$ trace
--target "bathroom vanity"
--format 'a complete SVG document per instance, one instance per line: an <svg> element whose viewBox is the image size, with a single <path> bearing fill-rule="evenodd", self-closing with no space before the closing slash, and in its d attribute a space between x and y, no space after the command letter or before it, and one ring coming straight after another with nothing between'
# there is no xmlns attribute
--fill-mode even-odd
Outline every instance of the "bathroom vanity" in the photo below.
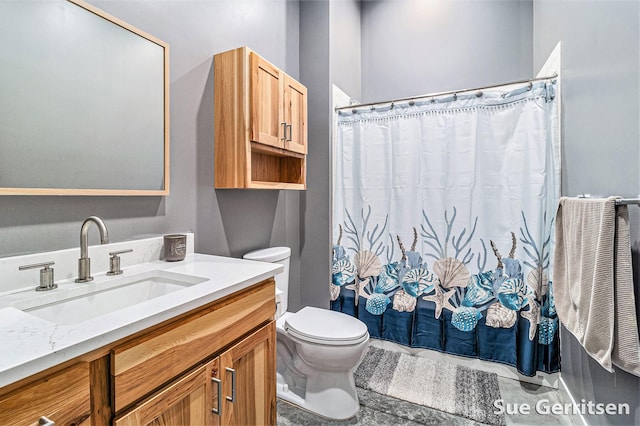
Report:
<svg viewBox="0 0 640 426"><path fill-rule="evenodd" d="M68 280L60 281L57 289L46 292L25 291L0 294L0 338L3 349L0 361L0 425L54 424L59 425L145 425L156 421L162 424L275 424L275 287L273 276L282 270L281 265L190 253L184 261L172 263L155 260L123 268L125 274L114 278L98 272L93 283L80 285ZM135 289L148 285L146 300L120 307L123 300L136 300ZM95 304L94 309L84 311L78 303ZM114 305L114 310L104 311L104 300ZM68 311L75 309L79 320L74 321ZM91 247L92 257L103 246Z"/></svg>

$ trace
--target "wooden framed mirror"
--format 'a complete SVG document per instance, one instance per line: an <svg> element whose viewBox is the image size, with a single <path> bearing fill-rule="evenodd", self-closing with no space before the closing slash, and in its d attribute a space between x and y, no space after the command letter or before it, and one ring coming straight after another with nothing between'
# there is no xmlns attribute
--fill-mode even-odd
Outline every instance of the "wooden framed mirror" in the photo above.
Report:
<svg viewBox="0 0 640 426"><path fill-rule="evenodd" d="M0 195L169 195L169 48L166 43L80 0L0 1L0 66L3 75L0 81Z"/></svg>

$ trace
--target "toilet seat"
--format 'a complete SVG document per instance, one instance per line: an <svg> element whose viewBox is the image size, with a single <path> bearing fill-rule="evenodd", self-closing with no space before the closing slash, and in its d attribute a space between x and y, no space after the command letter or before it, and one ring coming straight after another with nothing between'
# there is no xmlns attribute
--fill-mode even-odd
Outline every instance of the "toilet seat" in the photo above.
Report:
<svg viewBox="0 0 640 426"><path fill-rule="evenodd" d="M358 319L342 313L334 311L312 307L306 307L295 313L287 316L284 327L285 331L293 337L306 342L332 346L351 345L358 344L368 339L369 336L366 325Z"/></svg>

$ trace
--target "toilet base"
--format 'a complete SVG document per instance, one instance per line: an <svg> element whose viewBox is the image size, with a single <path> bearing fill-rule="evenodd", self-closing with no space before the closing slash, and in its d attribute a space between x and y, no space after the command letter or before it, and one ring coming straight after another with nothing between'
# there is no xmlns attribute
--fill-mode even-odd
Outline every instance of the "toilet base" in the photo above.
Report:
<svg viewBox="0 0 640 426"><path fill-rule="evenodd" d="M304 398L290 390L287 384L282 382L280 376L277 385L277 397L311 412L330 419L341 420L348 419L357 415L359 408L359 402L353 377L353 374L335 373L331 373L323 372L323 374L307 376L306 389Z"/></svg>
<svg viewBox="0 0 640 426"><path fill-rule="evenodd" d="M305 410L330 419L343 420L354 417L359 411L359 402L354 379L354 370L364 356L369 343L368 332L362 341L356 340L354 344L340 345L319 344L301 339L288 333L285 329L287 318L293 314L286 312L276 322L277 384L276 388L278 397Z"/></svg>

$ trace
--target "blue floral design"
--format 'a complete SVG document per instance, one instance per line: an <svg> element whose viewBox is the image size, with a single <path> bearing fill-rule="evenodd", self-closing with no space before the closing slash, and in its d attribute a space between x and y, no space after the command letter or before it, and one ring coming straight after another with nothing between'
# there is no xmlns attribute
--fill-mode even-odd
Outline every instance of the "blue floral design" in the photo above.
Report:
<svg viewBox="0 0 640 426"><path fill-rule="evenodd" d="M503 258L502 260L504 264L504 273L507 277L512 278L522 278L522 268L520 263L518 260L510 258Z"/></svg>
<svg viewBox="0 0 640 426"><path fill-rule="evenodd" d="M541 312L542 316L551 317L556 315L556 310L554 300L553 285L550 280L548 284L548 289L547 293Z"/></svg>
<svg viewBox="0 0 640 426"><path fill-rule="evenodd" d="M536 229L530 230L523 211L522 216L523 225L520 229L520 244L516 247L517 236L512 232L512 249L508 256L502 257L495 245L491 244L498 261L498 267L487 269L487 246L482 238L472 244L471 240L478 239L475 235L478 218L471 217L471 221L465 229L456 226L457 209L445 213L444 224L434 221L423 212L422 232L414 230L414 242L409 250L405 250L400 237L389 232L389 216L381 217L379 224L372 221L374 217L371 207L366 206L361 211L362 220L356 224L348 211L345 223L347 245L334 247L331 292L338 292L344 284L358 294L353 303L358 304L357 299L369 315L380 316L387 312L388 322L382 322L382 328L408 327L411 333L415 332L416 320L411 313L421 314L418 298L434 302L440 314L444 308L451 313L450 324L457 330L469 332L468 339L473 340L473 331L478 327L513 328L516 321L528 322L529 341L536 343L532 346L536 351L539 345L556 345L546 349L556 351L559 323L555 309L552 283L548 280L552 227L545 214L543 222L544 234L541 242L537 222ZM442 269L434 263L432 272L422 256L433 258L436 263L444 259L453 258L465 265L477 263L476 275L466 273L465 282L458 281L451 287L444 280L441 284L438 275ZM358 264L346 255L345 250L353 250L356 254L368 250L377 257L386 252L386 259L355 283L348 263ZM479 324L485 311L493 313L491 324ZM394 246L400 246L402 258L394 256ZM422 247L416 250L420 234ZM407 322L399 323L398 318L406 318ZM544 366L553 370L555 361L551 360L552 367ZM512 344L518 346L517 338Z"/></svg>
<svg viewBox="0 0 640 426"><path fill-rule="evenodd" d="M471 276L469 285L467 286L465 295L461 305L467 307L478 306L486 303L494 298L492 286L493 282L493 273L489 271L476 274Z"/></svg>
<svg viewBox="0 0 640 426"><path fill-rule="evenodd" d="M332 268L332 284L339 286L343 286L343 285L351 282L355 279L356 269L355 267L348 257L345 257L333 263Z"/></svg>
<svg viewBox="0 0 640 426"><path fill-rule="evenodd" d="M460 307L453 313L451 322L458 330L463 331L470 331L474 329L482 315L476 308L470 307Z"/></svg>
<svg viewBox="0 0 640 426"><path fill-rule="evenodd" d="M381 315L386 309L387 305L391 302L389 297L387 295L378 293L374 293L367 299L365 309L370 313L374 315Z"/></svg>
<svg viewBox="0 0 640 426"><path fill-rule="evenodd" d="M558 322L557 318L550 318L542 316L540 319L539 327L538 340L539 344L548 345L552 343L554 339L555 334L558 328Z"/></svg>
<svg viewBox="0 0 640 426"><path fill-rule="evenodd" d="M402 265L398 262L394 262L384 265L384 270L382 271L397 281L399 281L399 275L402 268Z"/></svg>
<svg viewBox="0 0 640 426"><path fill-rule="evenodd" d="M438 278L432 273L425 268L420 267L409 270L403 277L402 286L405 292L413 297L417 297L425 293L431 292L438 281Z"/></svg>
<svg viewBox="0 0 640 426"><path fill-rule="evenodd" d="M413 268L417 268L422 267L426 268L426 264L423 264L423 259L419 253L414 251L408 251L406 252L407 262L408 266L413 269Z"/></svg>
<svg viewBox="0 0 640 426"><path fill-rule="evenodd" d="M524 306L525 298L527 294L528 288L521 278L509 278L501 284L498 290L498 299L507 308L515 311L519 311Z"/></svg>
<svg viewBox="0 0 640 426"><path fill-rule="evenodd" d="M399 287L400 285L397 278L397 274L389 274L387 271L383 270L378 277L377 283L374 288L374 293L386 293L391 291Z"/></svg>

